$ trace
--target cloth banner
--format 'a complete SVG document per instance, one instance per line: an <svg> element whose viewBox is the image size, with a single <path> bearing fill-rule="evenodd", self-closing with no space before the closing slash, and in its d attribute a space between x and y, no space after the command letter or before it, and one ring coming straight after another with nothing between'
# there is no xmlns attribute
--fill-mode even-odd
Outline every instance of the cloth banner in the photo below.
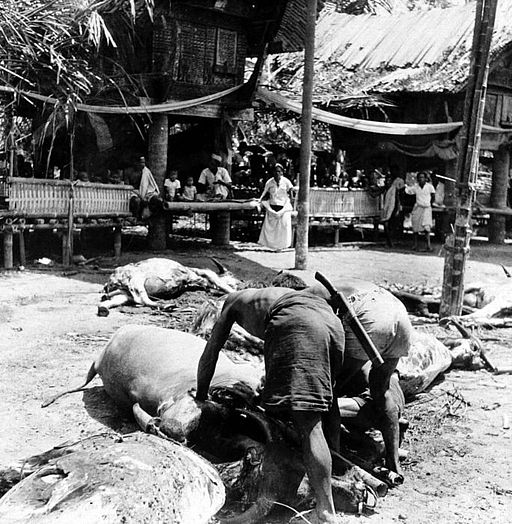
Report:
<svg viewBox="0 0 512 524"><path fill-rule="evenodd" d="M456 141L452 140L433 140L425 145L415 146L401 143L394 141L387 141L378 143L378 148L383 151L392 152L398 152L404 155L415 157L436 157L443 160L455 160L458 156L458 150Z"/></svg>

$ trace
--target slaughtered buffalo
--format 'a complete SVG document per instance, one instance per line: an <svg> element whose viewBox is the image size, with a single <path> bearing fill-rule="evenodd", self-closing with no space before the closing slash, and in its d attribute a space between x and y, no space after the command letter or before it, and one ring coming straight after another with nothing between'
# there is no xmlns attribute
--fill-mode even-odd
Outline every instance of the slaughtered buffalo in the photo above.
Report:
<svg viewBox="0 0 512 524"><path fill-rule="evenodd" d="M186 290L199 288L209 290L218 290L224 293L234 292L242 283L218 261L212 258L218 269L218 274L211 270L185 266L174 260L162 258L152 258L116 268L105 285L101 303L98 308L98 316L108 316L109 309L131 303L148 306L156 306L160 304L153 299L171 298L177 296Z"/></svg>
<svg viewBox="0 0 512 524"><path fill-rule="evenodd" d="M218 465L229 498L245 502L249 507L244 513L227 521L234 523L258 522L271 508L275 501L297 504L308 499L299 489L305 470L297 437L290 427L263 414L253 405L264 369L248 364L236 364L221 353L210 391L213 401L198 403L190 392L196 385L197 365L206 343L198 337L178 331L148 326L125 326L117 331L90 369L85 382L81 387L62 393L45 402L42 406L47 406L66 393L82 390L98 373L102 379L107 392L119 406L131 409L139 425L146 431L194 445L194 449L220 462L230 461L228 465ZM367 499L368 492L357 471L346 478L333 477L333 493L339 510L358 510ZM337 472L346 473L347 463L337 465ZM387 487L377 481L376 488L382 495Z"/></svg>
<svg viewBox="0 0 512 524"><path fill-rule="evenodd" d="M101 522L167 522L175 524L206 524L225 503L225 489L217 470L204 459L191 450L172 442L138 432L134 434L121 436L111 433L92 436L71 444L67 443L41 455L29 458L20 470L20 476L28 475L12 488L0 501L0 523L23 524L29 522L61 524L69 523L94 524Z"/></svg>

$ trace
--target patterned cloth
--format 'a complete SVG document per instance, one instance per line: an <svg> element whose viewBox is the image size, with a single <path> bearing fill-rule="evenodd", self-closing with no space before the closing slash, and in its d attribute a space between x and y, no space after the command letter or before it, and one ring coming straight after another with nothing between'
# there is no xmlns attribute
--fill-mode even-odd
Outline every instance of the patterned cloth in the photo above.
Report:
<svg viewBox="0 0 512 524"><path fill-rule="evenodd" d="M329 410L333 396L333 386L343 360L344 340L343 327L341 322L324 299L311 294L291 292L285 295L274 303L268 312L264 346L265 368L265 385L262 397L263 406L272 411L290 410L323 412Z"/></svg>

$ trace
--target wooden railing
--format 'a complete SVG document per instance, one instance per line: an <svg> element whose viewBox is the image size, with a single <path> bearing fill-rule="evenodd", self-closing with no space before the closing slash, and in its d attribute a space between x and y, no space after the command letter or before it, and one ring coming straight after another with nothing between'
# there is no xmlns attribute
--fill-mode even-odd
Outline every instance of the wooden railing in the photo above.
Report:
<svg viewBox="0 0 512 524"><path fill-rule="evenodd" d="M17 216L29 218L52 218L67 217L69 212L70 190L71 182L67 180L55 180L20 178L8 178L5 190L5 209L0 209L0 214L6 216ZM117 217L130 216L129 201L133 190L132 186L82 182L73 182L73 216L78 217Z"/></svg>
<svg viewBox="0 0 512 524"><path fill-rule="evenodd" d="M313 219L324 218L328 219L347 220L367 219L379 217L382 207L382 200L379 196L375 197L371 196L367 190L361 189L355 189L351 190L336 188L310 188L310 217Z"/></svg>

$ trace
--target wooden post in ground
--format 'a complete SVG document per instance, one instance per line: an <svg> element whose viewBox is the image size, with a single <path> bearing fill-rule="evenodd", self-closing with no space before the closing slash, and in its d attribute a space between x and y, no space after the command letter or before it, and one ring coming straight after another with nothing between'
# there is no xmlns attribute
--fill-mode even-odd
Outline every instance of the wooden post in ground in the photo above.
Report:
<svg viewBox="0 0 512 524"><path fill-rule="evenodd" d="M317 12L317 0L308 0L307 4L304 59L304 70L301 127L300 169L297 208L296 242L295 251L295 269L307 269L309 219L309 196L312 140L312 107L314 75L315 28Z"/></svg>
<svg viewBox="0 0 512 524"><path fill-rule="evenodd" d="M71 115L71 124L69 148L70 156L70 175L69 179L70 181L69 194L68 217L67 231L62 238L65 239L66 245L63 245L63 265L68 267L72 264L73 250L73 239L74 217L74 138L75 130L74 115ZM68 112L73 111L69 103L65 109Z"/></svg>
<svg viewBox="0 0 512 524"><path fill-rule="evenodd" d="M510 150L508 145L502 146L494 153L494 157L492 175L492 185L490 199L490 208L503 209L507 207L507 194L510 163ZM506 231L506 216L492 213L490 216L488 227L488 237L490 243L497 244L504 244Z"/></svg>
<svg viewBox="0 0 512 524"><path fill-rule="evenodd" d="M3 235L4 269L13 269L13 231L12 226L6 225L3 230Z"/></svg>
<svg viewBox="0 0 512 524"><path fill-rule="evenodd" d="M122 227L121 225L117 225L114 229L114 257L118 259L121 255L122 251Z"/></svg>
<svg viewBox="0 0 512 524"><path fill-rule="evenodd" d="M20 266L26 266L26 257L25 242L24 231L24 227L20 227L18 232L19 248L19 262Z"/></svg>
<svg viewBox="0 0 512 524"><path fill-rule="evenodd" d="M472 206L475 194L475 184L478 171L480 143L489 64L489 55L497 4L497 0L477 0L472 50L472 55L464 108L463 127L461 131L461 144L459 160L457 166L457 176L458 186L456 215L454 233L447 237L445 245L446 251L440 312L441 318L453 315L460 315L462 307L465 265L469 250L471 230L470 223Z"/></svg>

